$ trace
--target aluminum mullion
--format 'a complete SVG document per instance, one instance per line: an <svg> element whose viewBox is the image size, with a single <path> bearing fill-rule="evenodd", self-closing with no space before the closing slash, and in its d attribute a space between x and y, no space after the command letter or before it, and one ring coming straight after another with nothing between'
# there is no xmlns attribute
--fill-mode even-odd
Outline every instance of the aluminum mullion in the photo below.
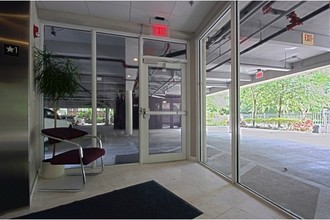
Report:
<svg viewBox="0 0 330 220"><path fill-rule="evenodd" d="M239 125L240 117L239 105L240 87L239 83L240 83L239 77L240 65L240 59L239 61L240 55L240 28L239 23L240 21L238 1L232 1L231 4L231 37L232 41L231 43L232 47L231 60L231 104L231 120L232 134L231 139L232 147L231 145L232 155L232 181L234 184L239 182L239 153L240 129Z"/></svg>
<svg viewBox="0 0 330 220"><path fill-rule="evenodd" d="M92 135L97 136L97 50L96 31L94 30L92 30L91 43L91 58L92 78L92 86L91 84L92 91L91 95L92 109ZM93 146L97 145L96 144L95 139L93 142Z"/></svg>

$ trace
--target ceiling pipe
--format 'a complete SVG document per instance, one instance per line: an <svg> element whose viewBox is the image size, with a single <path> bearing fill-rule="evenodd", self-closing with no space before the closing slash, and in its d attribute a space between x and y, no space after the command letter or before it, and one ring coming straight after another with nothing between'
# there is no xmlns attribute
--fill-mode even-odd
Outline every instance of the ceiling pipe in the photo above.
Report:
<svg viewBox="0 0 330 220"><path fill-rule="evenodd" d="M221 44L219 44L216 48L215 46L214 50L209 53L206 57L208 57L212 54L218 49L222 46L229 42L230 42L231 39L227 39L226 41Z"/></svg>
<svg viewBox="0 0 330 220"><path fill-rule="evenodd" d="M181 55L185 55L186 53L186 49L182 50L170 53L165 55L165 57L176 57ZM133 88L133 91L135 91L137 87L138 84L139 74L138 72L137 75ZM152 78L156 72L159 68L160 67L152 67L150 68L155 70L149 75L149 78Z"/></svg>
<svg viewBox="0 0 330 220"><path fill-rule="evenodd" d="M263 1L259 2L255 1L253 1L243 9L240 14L241 21L241 25L242 24L246 21L257 11L261 8L270 3L267 2L269 1ZM207 42L206 41L206 46L208 49L210 45L219 43L219 42L230 34L230 28L231 30L230 24L231 26L230 22L227 22L216 34L209 38ZM221 38L219 41L218 39L221 37Z"/></svg>
<svg viewBox="0 0 330 220"><path fill-rule="evenodd" d="M176 77L180 79L179 81L172 81L175 80L174 72L173 74L172 72L172 77L164 83L157 89L151 94L153 95L157 93L155 92L157 92L161 89L167 84L171 82L172 82L172 85L169 86L165 89L167 90L173 87L177 84L181 82L181 76Z"/></svg>
<svg viewBox="0 0 330 220"><path fill-rule="evenodd" d="M243 67L256 67L256 69L258 68L264 70L268 70L281 71L285 72L286 71L290 71L291 69L292 68L279 67L273 66L269 66L259 65L261 66L254 64L252 64L240 63L240 66Z"/></svg>
<svg viewBox="0 0 330 220"><path fill-rule="evenodd" d="M246 21L259 10L264 7L267 6L271 6L276 1L269 1L271 2L263 1L265 2L260 2L258 6L253 9L252 11L248 11L248 13L246 13L244 12L245 8L243 11L241 14L243 13L243 15L241 15L241 17L245 15L246 16L242 18L240 22L241 22L240 25L243 25L245 22ZM231 27L230 26L230 22L229 22L220 30L226 30L226 32L222 34L222 35L221 39L215 42L214 42L208 46L208 42L206 42L207 48L211 45L213 44L217 44L219 43L230 34ZM231 49L227 49L227 50L216 57L208 63L206 64L208 64L212 62L217 59L224 54L228 53ZM209 56L217 50L221 45L220 45L214 49L208 56ZM249 5L246 8L250 9ZM224 44L228 42L226 40L226 42ZM219 35L218 38L220 37ZM228 41L230 40L229 38ZM219 34L220 36L220 33Z"/></svg>
<svg viewBox="0 0 330 220"><path fill-rule="evenodd" d="M118 58L111 58L101 57L97 57L97 61L105 61L114 62L118 62L122 64L123 68L128 69L138 69L139 67L135 65L127 65L125 61L125 60ZM91 58L87 56L82 56L64 55L59 55L55 54L52 56L62 58L76 59L87 60L91 60ZM186 50L182 50L167 54L166 53L165 57L174 57L186 54ZM156 70L159 67L155 67Z"/></svg>
<svg viewBox="0 0 330 220"><path fill-rule="evenodd" d="M186 49L182 50L170 53L165 55L165 57L176 57L181 55L185 55L186 54L186 50L184 50Z"/></svg>
<svg viewBox="0 0 330 220"><path fill-rule="evenodd" d="M83 91L81 92L86 92L91 95L92 94L90 90L87 89L79 83L77 83L78 87L80 87ZM97 101L99 105L107 107L105 106L109 106L104 102L105 101L99 100L100 97L101 99L105 97L99 96L98 96ZM88 97L91 98L91 97L92 96Z"/></svg>
<svg viewBox="0 0 330 220"><path fill-rule="evenodd" d="M261 32L275 23L280 19L285 16L289 14L294 10L306 2L307 1L302 1L292 7L276 18L271 21L261 28L248 36L240 41L241 44L248 40L249 39L253 37L257 34ZM232 50L230 48L206 64L209 64L213 62L217 59L219 58L230 51Z"/></svg>
<svg viewBox="0 0 330 220"><path fill-rule="evenodd" d="M300 2L289 9L279 16L268 23L260 29L251 34L247 37L243 39L242 39L240 43L243 43L249 39L253 37L257 34L261 32L272 25L273 24L275 23L280 19L285 16L289 14L294 10L306 2L307 1L302 1Z"/></svg>
<svg viewBox="0 0 330 220"><path fill-rule="evenodd" d="M138 69L138 66L132 65L127 65L125 61L125 60L117 58L109 58L101 57L97 57L97 61L105 61L114 62L118 62L122 64L123 68L127 69L128 68L134 69ZM91 57L85 56L76 56L70 55L72 56L66 55L54 55L54 57L64 58L75 59L87 60L91 60Z"/></svg>
<svg viewBox="0 0 330 220"><path fill-rule="evenodd" d="M172 75L170 79L169 79L159 87L151 94L149 95L154 95L155 94L167 84L172 81L174 80L174 74L172 71Z"/></svg>
<svg viewBox="0 0 330 220"><path fill-rule="evenodd" d="M285 27L277 32L276 32L262 40L248 48L247 48L239 53L242 55L252 50L270 40L276 37L289 30L291 30L296 26L299 24L290 24ZM327 4L322 7L311 13L300 19L301 18L298 18L298 22L302 24L302 23L327 10L330 8L330 4ZM211 68L206 70L206 72L209 72L230 61L230 57L222 62L216 65Z"/></svg>
<svg viewBox="0 0 330 220"><path fill-rule="evenodd" d="M250 5L250 4L243 9L241 15L242 13L242 17L243 16L240 21L241 23L242 24L243 24L256 13L260 9L266 6L267 5L271 5L276 2L274 1L252 1L252 5ZM252 7L252 11L251 9ZM253 5L254 4L256 5Z"/></svg>
<svg viewBox="0 0 330 220"><path fill-rule="evenodd" d="M172 82L172 84L167 87L166 90L168 90L175 86L179 83L181 82L181 80L179 81ZM180 79L182 78L180 77L179 77ZM156 92L152 93L155 94L155 93Z"/></svg>
<svg viewBox="0 0 330 220"><path fill-rule="evenodd" d="M251 11L248 12L247 16L243 17L240 22L240 25L242 25L250 18L256 13L257 13L258 9L259 11L261 7L264 8L266 6L271 6L274 2L275 4L275 1L271 1L267 3L267 1L263 1L265 2L261 2L261 4L259 5ZM224 34L220 40L214 43L215 44L219 43L222 39L226 38L230 33L231 28L229 25L229 30L227 30L225 34ZM243 10L243 14L245 14L244 12Z"/></svg>
<svg viewBox="0 0 330 220"><path fill-rule="evenodd" d="M269 1L253 1L248 5L240 12L241 24L243 24L257 11L266 5L269 4ZM206 48L208 48L213 44L219 43L219 42L227 36L230 32L230 22L227 22L216 34L211 37L210 37L206 43ZM218 39L221 37L221 38L219 41Z"/></svg>

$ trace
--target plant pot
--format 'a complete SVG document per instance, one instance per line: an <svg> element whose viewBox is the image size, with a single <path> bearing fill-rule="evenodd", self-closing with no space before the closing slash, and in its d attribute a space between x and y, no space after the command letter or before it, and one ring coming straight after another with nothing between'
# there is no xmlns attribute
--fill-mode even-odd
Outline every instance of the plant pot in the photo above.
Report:
<svg viewBox="0 0 330 220"><path fill-rule="evenodd" d="M56 178L61 176L64 175L64 165L53 165L51 164L49 159L47 159L42 161L42 177L47 179L52 178Z"/></svg>

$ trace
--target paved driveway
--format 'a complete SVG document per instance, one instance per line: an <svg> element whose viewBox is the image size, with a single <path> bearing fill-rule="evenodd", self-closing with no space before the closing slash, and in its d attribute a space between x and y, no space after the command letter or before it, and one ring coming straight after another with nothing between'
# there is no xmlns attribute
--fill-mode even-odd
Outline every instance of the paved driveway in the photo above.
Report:
<svg viewBox="0 0 330 220"><path fill-rule="evenodd" d="M241 179L242 183L270 198L274 201L292 210L305 218L318 218L325 217L329 218L330 212L327 207L330 203L329 199L324 199L325 195L329 196L330 192L330 134L320 134L299 132L268 130L261 129L241 128L240 160L241 164ZM209 127L207 132L208 158L208 164L214 166L227 175L231 175L230 158L230 144L231 133L229 133L227 127Z"/></svg>

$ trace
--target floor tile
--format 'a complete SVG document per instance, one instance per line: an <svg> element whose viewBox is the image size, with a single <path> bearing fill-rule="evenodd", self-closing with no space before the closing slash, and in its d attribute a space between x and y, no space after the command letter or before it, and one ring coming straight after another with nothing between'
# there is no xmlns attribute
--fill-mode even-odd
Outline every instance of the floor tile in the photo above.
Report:
<svg viewBox="0 0 330 220"><path fill-rule="evenodd" d="M136 164L124 165L106 166L102 174L95 176L88 176L87 183L82 191L75 193L34 192L31 206L10 212L0 216L2 218L11 218L16 217L33 212L57 206L101 194L132 185L150 180L155 180L203 212L198 218L204 219L217 218L276 218L283 219L287 216L258 201L253 197L242 191L213 172L197 162L185 161L172 162L153 164ZM52 181L40 178L38 184L39 186ZM65 176L61 179L53 180L59 182L63 181L65 183L70 177Z"/></svg>

